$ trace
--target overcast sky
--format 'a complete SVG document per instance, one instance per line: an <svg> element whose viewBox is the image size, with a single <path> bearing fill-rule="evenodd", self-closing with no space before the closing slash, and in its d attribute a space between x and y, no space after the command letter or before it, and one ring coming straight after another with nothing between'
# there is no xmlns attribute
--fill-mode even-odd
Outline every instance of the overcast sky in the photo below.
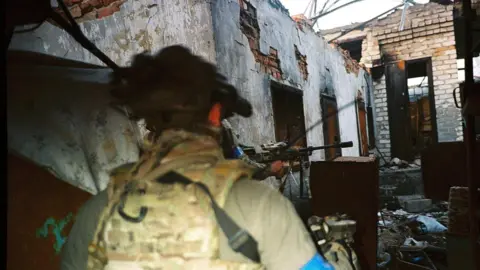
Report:
<svg viewBox="0 0 480 270"><path fill-rule="evenodd" d="M364 0L360 2L353 4L327 15L324 17L318 20L317 25L320 29L328 29L350 24L353 23L366 21L402 3L404 0ZM311 0L280 0L289 11L291 16L292 15L300 14L304 12ZM326 0L317 0L317 10L322 7ZM352 0L340 0L336 6L349 2ZM416 0L417 3L425 3L430 2L427 0Z"/></svg>

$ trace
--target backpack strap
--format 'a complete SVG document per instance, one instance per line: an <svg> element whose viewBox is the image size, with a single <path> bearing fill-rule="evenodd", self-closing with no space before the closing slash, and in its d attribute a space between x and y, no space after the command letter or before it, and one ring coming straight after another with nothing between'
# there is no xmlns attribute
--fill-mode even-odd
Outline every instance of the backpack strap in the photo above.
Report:
<svg viewBox="0 0 480 270"><path fill-rule="evenodd" d="M245 230L239 227L236 223L217 203L210 192L210 191L206 185L200 182L196 182L182 175L172 171L171 171L157 178L156 181L160 183L167 184L179 183L185 185L194 184L202 189L207 194L210 199L212 208L213 208L216 219L220 227L227 237L229 246L235 251L243 255L256 263L260 263L260 257L258 251L258 245L255 239Z"/></svg>

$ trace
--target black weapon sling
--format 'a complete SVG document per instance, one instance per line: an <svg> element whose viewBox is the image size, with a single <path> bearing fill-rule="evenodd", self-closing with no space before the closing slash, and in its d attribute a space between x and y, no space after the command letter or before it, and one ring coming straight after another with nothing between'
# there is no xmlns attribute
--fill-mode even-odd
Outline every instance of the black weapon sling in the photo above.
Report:
<svg viewBox="0 0 480 270"><path fill-rule="evenodd" d="M193 181L186 177L174 172L170 172L156 179L157 182L165 184L181 183L185 185L194 184L202 189L208 196L215 214L216 219L220 227L227 237L229 246L235 251L240 253L251 260L257 263L260 263L260 257L258 251L258 244L254 238L245 230L239 227L236 223L216 202L208 188L205 184Z"/></svg>

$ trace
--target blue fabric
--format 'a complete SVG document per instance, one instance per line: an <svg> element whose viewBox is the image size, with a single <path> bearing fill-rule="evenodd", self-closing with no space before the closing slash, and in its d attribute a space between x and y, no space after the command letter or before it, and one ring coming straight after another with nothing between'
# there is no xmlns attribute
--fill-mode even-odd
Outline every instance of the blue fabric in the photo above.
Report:
<svg viewBox="0 0 480 270"><path fill-rule="evenodd" d="M318 254L316 254L312 259L303 266L300 270L334 270L334 267L331 265Z"/></svg>
<svg viewBox="0 0 480 270"><path fill-rule="evenodd" d="M237 146L233 149L234 158L238 158L237 159L244 155L244 153L241 147Z"/></svg>

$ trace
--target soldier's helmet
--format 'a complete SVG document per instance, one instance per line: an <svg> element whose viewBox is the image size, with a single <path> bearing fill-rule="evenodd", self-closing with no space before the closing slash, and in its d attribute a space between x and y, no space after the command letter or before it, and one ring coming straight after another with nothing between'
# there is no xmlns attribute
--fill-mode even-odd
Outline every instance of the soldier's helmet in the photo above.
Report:
<svg viewBox="0 0 480 270"><path fill-rule="evenodd" d="M217 72L217 68L212 64L195 55L187 48L180 46L171 46L165 48L155 55L140 54L135 56L130 67L123 69L114 75L112 95L118 99L118 105L126 106L136 119L145 119L148 129L158 133L166 129L182 129L191 130L208 124L208 118L213 104L221 104L223 119L236 113L247 118L252 114L252 108L250 103L239 96L237 89L228 83L226 78Z"/></svg>

